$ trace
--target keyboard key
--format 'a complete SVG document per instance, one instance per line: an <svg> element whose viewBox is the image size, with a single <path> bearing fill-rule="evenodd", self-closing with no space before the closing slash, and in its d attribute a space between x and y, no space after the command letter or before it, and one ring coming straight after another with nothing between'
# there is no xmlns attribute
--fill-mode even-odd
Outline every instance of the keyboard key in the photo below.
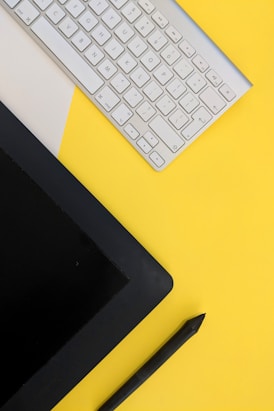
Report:
<svg viewBox="0 0 274 411"><path fill-rule="evenodd" d="M159 81L161 85L165 85L173 76L173 74L171 70L169 70L167 66L163 65L162 65L153 73L154 77Z"/></svg>
<svg viewBox="0 0 274 411"><path fill-rule="evenodd" d="M190 58L191 57L195 54L196 50L192 47L188 41L184 39L180 44L179 47L183 52L186 56Z"/></svg>
<svg viewBox="0 0 274 411"><path fill-rule="evenodd" d="M165 31L168 36L174 43L178 43L179 39L180 41L182 37L181 33L172 26L170 26L165 30L167 31Z"/></svg>
<svg viewBox="0 0 274 411"><path fill-rule="evenodd" d="M163 93L163 89L154 81L153 81L143 90L147 97L153 102L157 100L159 96L161 96Z"/></svg>
<svg viewBox="0 0 274 411"><path fill-rule="evenodd" d="M132 23L142 14L139 8L132 2L131 2L127 4L122 11L123 16L131 23Z"/></svg>
<svg viewBox="0 0 274 411"><path fill-rule="evenodd" d="M78 26L77 25L70 17L66 17L61 23L59 26L59 28L67 38L69 38L78 30Z"/></svg>
<svg viewBox="0 0 274 411"><path fill-rule="evenodd" d="M130 77L133 82L140 88L144 86L150 79L150 77L147 73L142 67L138 67L131 75Z"/></svg>
<svg viewBox="0 0 274 411"><path fill-rule="evenodd" d="M208 64L205 60L204 58L199 55L196 55L193 59L192 61L194 65L198 68L200 72L204 72L208 69L209 65Z"/></svg>
<svg viewBox="0 0 274 411"><path fill-rule="evenodd" d="M133 116L133 112L124 104L121 104L112 114L112 116L120 126L122 126Z"/></svg>
<svg viewBox="0 0 274 411"><path fill-rule="evenodd" d="M39 15L40 14L38 10L27 0L23 0L17 8L16 6L15 12L26 25L30 25Z"/></svg>
<svg viewBox="0 0 274 411"><path fill-rule="evenodd" d="M142 136L137 142L137 145L141 148L143 152L147 154L148 153L151 151L152 147Z"/></svg>
<svg viewBox="0 0 274 411"><path fill-rule="evenodd" d="M89 32L95 27L98 22L98 21L90 11L87 11L83 14L82 14L78 21L84 29L88 32Z"/></svg>
<svg viewBox="0 0 274 411"><path fill-rule="evenodd" d="M173 98L177 99L183 95L187 89L183 83L178 79L176 78L167 86L167 90L171 95Z"/></svg>
<svg viewBox="0 0 274 411"><path fill-rule="evenodd" d="M135 57L140 57L143 53L148 47L144 41L138 36L136 36L128 45L128 47Z"/></svg>
<svg viewBox="0 0 274 411"><path fill-rule="evenodd" d="M56 24L60 22L65 15L65 13L62 9L61 7L56 4L54 4L47 10L46 14L53 23Z"/></svg>
<svg viewBox="0 0 274 411"><path fill-rule="evenodd" d="M43 11L54 1L52 0L34 0L34 3Z"/></svg>
<svg viewBox="0 0 274 411"><path fill-rule="evenodd" d="M120 40L124 43L127 43L134 35L135 34L131 27L126 23L122 23L115 31L115 33Z"/></svg>
<svg viewBox="0 0 274 411"><path fill-rule="evenodd" d="M82 30L78 30L78 32L74 35L72 39L72 43L76 46L79 51L82 51L86 49L91 42L91 40L85 34Z"/></svg>
<svg viewBox="0 0 274 411"><path fill-rule="evenodd" d="M143 99L143 97L135 87L133 87L127 91L124 96L124 98L127 102L132 108L136 107Z"/></svg>
<svg viewBox="0 0 274 411"><path fill-rule="evenodd" d="M85 52L86 59L87 58L92 65L96 66L104 57L104 55L102 51L94 44Z"/></svg>
<svg viewBox="0 0 274 411"><path fill-rule="evenodd" d="M137 64L136 60L133 59L129 53L125 53L117 62L118 64L126 74L130 73Z"/></svg>
<svg viewBox="0 0 274 411"><path fill-rule="evenodd" d="M136 30L144 37L147 37L153 30L155 26L153 24L146 16L143 16L135 25Z"/></svg>
<svg viewBox="0 0 274 411"><path fill-rule="evenodd" d="M155 6L148 0L139 0L138 3L147 14L153 13L152 12L155 8Z"/></svg>
<svg viewBox="0 0 274 411"><path fill-rule="evenodd" d="M144 135L145 140L153 147L155 147L158 143L159 142L157 138L156 138L154 134L149 131L147 131Z"/></svg>
<svg viewBox="0 0 274 411"><path fill-rule="evenodd" d="M165 160L155 151L151 153L149 157L150 157L150 158L156 166L160 168L161 167L165 164Z"/></svg>
<svg viewBox="0 0 274 411"><path fill-rule="evenodd" d="M106 80L109 80L117 71L117 67L114 65L112 63L109 59L105 59L98 67L98 70L103 76Z"/></svg>
<svg viewBox="0 0 274 411"><path fill-rule="evenodd" d="M104 49L107 54L114 60L118 58L122 53L124 51L124 47L115 39L111 39L107 44Z"/></svg>
<svg viewBox="0 0 274 411"><path fill-rule="evenodd" d="M111 37L111 34L103 25L99 24L101 25L97 26L96 27L91 33L92 36L100 46L104 45Z"/></svg>
<svg viewBox="0 0 274 411"><path fill-rule="evenodd" d="M129 123L125 126L124 130L131 139L134 140L138 138L140 134L137 130L133 125Z"/></svg>
<svg viewBox="0 0 274 411"><path fill-rule="evenodd" d="M102 19L109 29L114 29L118 24L122 20L118 13L114 10L114 9L110 8L103 14Z"/></svg>
<svg viewBox="0 0 274 411"><path fill-rule="evenodd" d="M200 98L211 111L214 115L220 112L226 105L226 104L222 98L210 87L207 88L207 89L200 94Z"/></svg>
<svg viewBox="0 0 274 411"><path fill-rule="evenodd" d="M113 79L111 82L111 84L115 89L118 93L122 93L130 86L130 82L128 80L122 73L118 73Z"/></svg>
<svg viewBox="0 0 274 411"><path fill-rule="evenodd" d="M156 112L156 111L148 102L144 102L136 111L142 119L146 122L150 120Z"/></svg>
<svg viewBox="0 0 274 411"><path fill-rule="evenodd" d="M97 94L96 99L108 113L110 111L120 102L120 100L114 92L107 86L106 87L102 89L98 95Z"/></svg>
<svg viewBox="0 0 274 411"><path fill-rule="evenodd" d="M164 28L168 25L169 22L168 21L159 11L156 11L152 16L152 18L159 27L163 29Z"/></svg>
<svg viewBox="0 0 274 411"><path fill-rule="evenodd" d="M198 73L194 73L186 82L186 83L192 91L196 94L207 84L203 77L199 74Z"/></svg>
<svg viewBox="0 0 274 411"><path fill-rule="evenodd" d="M108 5L107 1L105 0L90 0L88 4L91 9L99 16L100 15L107 9Z"/></svg>
<svg viewBox="0 0 274 411"><path fill-rule="evenodd" d="M188 117L184 114L182 110L178 109L169 117L169 120L177 130L180 130L188 121Z"/></svg>
<svg viewBox="0 0 274 411"><path fill-rule="evenodd" d="M213 85L216 87L220 85L222 83L222 79L215 71L211 69L205 75L205 76L211 83Z"/></svg>
<svg viewBox="0 0 274 411"><path fill-rule="evenodd" d="M191 113L197 106L198 108L199 102L191 93L187 93L179 102L179 103L184 109L187 113Z"/></svg>
<svg viewBox="0 0 274 411"><path fill-rule="evenodd" d="M146 53L141 60L142 64L146 67L148 71L152 71L154 68L158 66L161 61L158 56L154 53L150 51L151 52Z"/></svg>
<svg viewBox="0 0 274 411"><path fill-rule="evenodd" d="M225 84L221 86L219 90L220 92L228 102L231 102L236 96L235 92L226 84Z"/></svg>
<svg viewBox="0 0 274 411"><path fill-rule="evenodd" d="M85 9L85 6L78 0L71 0L67 3L66 4L65 8L73 17L77 18Z"/></svg>

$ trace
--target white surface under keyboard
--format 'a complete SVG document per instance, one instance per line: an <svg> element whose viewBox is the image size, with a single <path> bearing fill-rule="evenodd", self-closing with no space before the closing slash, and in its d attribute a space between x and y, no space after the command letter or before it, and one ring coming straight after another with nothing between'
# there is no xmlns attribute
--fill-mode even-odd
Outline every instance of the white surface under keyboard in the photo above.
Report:
<svg viewBox="0 0 274 411"><path fill-rule="evenodd" d="M8 12L53 59L65 72L101 110L130 143L155 170L162 170L171 162L250 88L251 84L183 11L176 3L170 0L14 0L0 0Z"/></svg>

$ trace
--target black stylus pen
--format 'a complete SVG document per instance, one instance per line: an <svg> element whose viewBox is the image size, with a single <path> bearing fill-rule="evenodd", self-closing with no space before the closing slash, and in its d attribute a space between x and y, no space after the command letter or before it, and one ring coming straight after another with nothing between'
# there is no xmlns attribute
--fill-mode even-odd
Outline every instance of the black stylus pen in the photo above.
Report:
<svg viewBox="0 0 274 411"><path fill-rule="evenodd" d="M205 317L205 314L201 314L185 322L183 326L150 358L133 376L100 407L97 411L112 411L117 407L131 394L142 384L176 351L190 338L198 331Z"/></svg>

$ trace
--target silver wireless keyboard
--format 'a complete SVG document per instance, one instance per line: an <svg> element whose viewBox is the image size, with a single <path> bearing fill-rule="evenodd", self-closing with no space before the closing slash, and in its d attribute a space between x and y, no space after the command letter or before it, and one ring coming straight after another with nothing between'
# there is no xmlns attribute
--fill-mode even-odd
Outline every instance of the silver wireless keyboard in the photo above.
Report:
<svg viewBox="0 0 274 411"><path fill-rule="evenodd" d="M231 62L186 13L172 0L0 0L1 4L16 20L43 48L114 125L130 143L155 170L161 171L250 88L251 84L246 78Z"/></svg>

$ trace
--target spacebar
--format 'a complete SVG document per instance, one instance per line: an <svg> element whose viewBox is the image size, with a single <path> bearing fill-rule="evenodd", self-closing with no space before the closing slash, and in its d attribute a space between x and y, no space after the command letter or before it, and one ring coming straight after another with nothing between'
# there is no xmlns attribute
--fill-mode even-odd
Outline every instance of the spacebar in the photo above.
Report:
<svg viewBox="0 0 274 411"><path fill-rule="evenodd" d="M102 80L94 71L78 54L48 22L44 17L40 17L31 27L32 30L39 38L65 66L92 95L105 83Z"/></svg>

